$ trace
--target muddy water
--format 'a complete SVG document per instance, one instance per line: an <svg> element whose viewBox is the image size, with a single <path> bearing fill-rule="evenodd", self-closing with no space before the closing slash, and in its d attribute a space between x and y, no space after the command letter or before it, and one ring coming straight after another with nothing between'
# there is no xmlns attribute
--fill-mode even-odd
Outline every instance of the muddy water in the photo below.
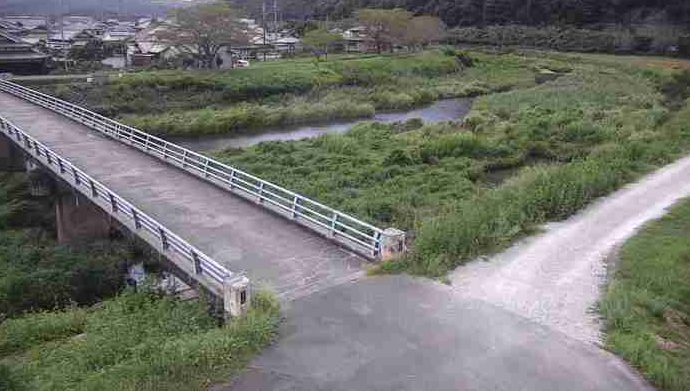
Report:
<svg viewBox="0 0 690 391"><path fill-rule="evenodd" d="M318 125L311 125L279 129L270 129L260 133L245 135L201 136L169 139L177 144L199 152L232 148L243 148L267 141L285 141L311 138L330 133L342 133L359 123L367 121L376 121L386 123L400 122L415 118L419 118L426 123L433 123L458 120L466 116L472 106L473 99L469 98L441 100L422 108L404 112L398 112L380 113L369 119L343 122L336 122Z"/></svg>

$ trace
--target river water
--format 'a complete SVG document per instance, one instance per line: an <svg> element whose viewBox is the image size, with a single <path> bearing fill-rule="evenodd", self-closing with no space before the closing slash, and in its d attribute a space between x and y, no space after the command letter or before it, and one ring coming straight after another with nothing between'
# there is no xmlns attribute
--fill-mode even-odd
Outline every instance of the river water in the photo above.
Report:
<svg viewBox="0 0 690 391"><path fill-rule="evenodd" d="M225 135L201 136L178 138L170 138L169 141L190 149L200 152L233 148L243 148L267 141L285 141L312 138L329 133L344 133L358 123L369 121L376 121L384 123L402 122L411 119L418 118L427 123L433 123L460 120L471 110L473 98L453 99L441 100L422 108L404 112L398 112L378 113L372 118L316 125L310 125L277 129L269 129L259 133L240 135Z"/></svg>

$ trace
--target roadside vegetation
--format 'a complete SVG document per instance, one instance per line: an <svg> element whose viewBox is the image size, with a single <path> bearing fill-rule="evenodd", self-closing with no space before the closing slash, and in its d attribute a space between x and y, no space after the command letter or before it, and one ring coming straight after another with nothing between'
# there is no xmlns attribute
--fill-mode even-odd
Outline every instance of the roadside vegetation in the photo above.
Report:
<svg viewBox="0 0 690 391"><path fill-rule="evenodd" d="M197 301L184 301L164 295L152 284L135 288L125 288L126 265L141 262L152 263L146 250L122 238L74 246L60 246L54 240L52 207L49 199L33 199L28 195L25 174L0 174L0 390L130 390L205 389L214 383L227 381L247 363L249 359L274 338L279 320L279 306L271 295L261 292L253 299L253 308L248 316L222 325L210 315L207 304Z"/></svg>
<svg viewBox="0 0 690 391"><path fill-rule="evenodd" d="M274 338L279 317L277 303L270 295L260 294L253 299L251 312L245 317L221 326L209 315L205 305L198 302L184 302L144 290L136 292L127 290L115 298L107 300L97 307L86 309L73 308L61 312L39 313L5 321L0 327L0 383L22 390L203 390L218 382L225 382L245 366L251 357Z"/></svg>
<svg viewBox="0 0 690 391"><path fill-rule="evenodd" d="M687 101L688 72L632 66L609 56L606 61L576 55L525 53L497 56L508 63L510 58L521 58L533 68L556 70L557 77L540 85L489 94L478 99L471 114L461 123L425 125L415 121L398 125L363 124L342 135L328 135L305 141L264 143L243 151L232 150L216 153L220 159L383 226L393 225L407 230L414 241L411 253L403 259L383 266L387 270L403 270L437 277L480 254L500 248L546 221L565 218L595 198L606 194L653 168L670 161L686 150L690 133L690 106ZM682 91L673 97L663 92L670 89Z"/></svg>
<svg viewBox="0 0 690 391"><path fill-rule="evenodd" d="M677 391L690 389L690 285L690 201L686 200L680 203L665 217L648 225L644 230L625 244L620 252L616 270L610 283L607 294L600 305L607 324L607 345L637 368L660 389Z"/></svg>

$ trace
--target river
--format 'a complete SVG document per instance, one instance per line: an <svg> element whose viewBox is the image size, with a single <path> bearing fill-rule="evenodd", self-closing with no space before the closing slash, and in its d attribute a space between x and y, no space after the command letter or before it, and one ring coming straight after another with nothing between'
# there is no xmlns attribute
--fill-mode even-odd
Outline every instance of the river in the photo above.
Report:
<svg viewBox="0 0 690 391"><path fill-rule="evenodd" d="M378 113L372 118L316 125L309 125L277 129L269 129L259 133L236 135L238 134L170 138L169 141L199 152L203 152L233 148L243 148L267 141L285 141L311 138L330 133L344 133L358 123L369 121L376 121L386 123L403 122L417 117L426 123L433 123L458 120L463 118L471 110L473 98L452 99L440 100L428 106L410 111L398 112Z"/></svg>

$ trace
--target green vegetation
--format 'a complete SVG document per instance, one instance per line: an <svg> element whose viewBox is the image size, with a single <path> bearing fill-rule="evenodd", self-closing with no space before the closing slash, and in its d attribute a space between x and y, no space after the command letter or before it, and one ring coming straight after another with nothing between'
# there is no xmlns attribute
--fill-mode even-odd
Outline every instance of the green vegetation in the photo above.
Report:
<svg viewBox="0 0 690 391"><path fill-rule="evenodd" d="M3 174L0 178L0 319L15 316L27 311L46 310L68 306L72 304L87 305L112 296L120 290L124 284L123 271L127 263L143 259L143 255L131 245L124 242L100 242L74 247L57 245L52 238L50 225L53 220L52 210L49 203L33 200L29 197L24 174Z"/></svg>
<svg viewBox="0 0 690 391"><path fill-rule="evenodd" d="M499 248L543 222L566 217L597 197L606 194L641 174L669 161L687 149L690 132L690 104L670 105L662 91L669 86L685 83L685 75L673 76L675 71L633 66L609 57L607 62L584 57L542 53L495 56L509 69L513 59L519 58L523 67L547 69L560 73L560 77L537 86L488 95L478 99L472 112L461 124L422 125L416 122L394 125L362 124L343 135L328 135L316 139L284 143L264 143L244 151L227 151L216 154L221 159L383 226L392 225L408 230L415 240L410 256L385 266L386 270L405 270L415 273L439 276L479 254Z"/></svg>
<svg viewBox="0 0 690 391"><path fill-rule="evenodd" d="M195 302L185 302L165 297L146 290L138 292L128 291L96 308L86 310L72 309L62 312L35 314L6 321L0 325L0 384L10 384L20 390L73 390L156 390L205 389L216 382L225 381L245 366L251 357L274 338L278 319L278 306L272 296L260 293L253 300L253 308L247 316L219 327L214 319L208 315L205 305Z"/></svg>
<svg viewBox="0 0 690 391"><path fill-rule="evenodd" d="M186 302L162 295L150 287L124 291L124 272L128 263L148 260L146 253L121 239L76 246L60 246L55 243L50 222L53 218L50 199L32 199L27 193L25 174L1 174L0 183L0 390L122 390L205 389L215 382L224 381L243 368L251 357L274 338L279 318L277 302L271 295L261 292L253 300L249 316L219 326L217 320L209 315L208 305L198 302Z"/></svg>
<svg viewBox="0 0 690 391"><path fill-rule="evenodd" d="M116 242L102 242L77 247L57 246L54 241L35 231L17 230L0 232L0 316L15 316L27 311L67 307L72 303L87 305L95 303L118 292L124 285L123 270L128 262L136 260L137 256L130 246Z"/></svg>
<svg viewBox="0 0 690 391"><path fill-rule="evenodd" d="M479 95L534 84L534 72L531 66L537 60L514 56L493 56L474 52L475 66L467 68L467 55L450 50L443 53L432 51L403 56L382 56L346 58L325 63L302 59L272 63L259 63L248 69L238 69L227 72L188 72L176 71L144 72L125 76L105 86L94 86L89 84L46 86L40 87L46 92L87 106L106 115L119 117L125 122L157 135L190 135L250 131L262 128L354 118L372 117L377 110L402 110L429 103L437 99Z"/></svg>
<svg viewBox="0 0 690 391"><path fill-rule="evenodd" d="M538 27L515 25L497 25L484 27L465 27L452 30L449 34L449 41L455 44L470 44L479 45L525 47L562 51L616 53L649 53L674 55L679 53L688 56L690 52L690 46L686 43L690 36L684 35L681 28L674 26L655 25L634 29L623 28L613 29L584 29L573 26L564 27L560 26Z"/></svg>
<svg viewBox="0 0 690 391"><path fill-rule="evenodd" d="M690 285L690 202L686 200L677 205L665 218L651 224L635 237L627 242L621 250L618 266L605 298L600 305L608 326L607 345L639 369L662 390L690 390Z"/></svg>

